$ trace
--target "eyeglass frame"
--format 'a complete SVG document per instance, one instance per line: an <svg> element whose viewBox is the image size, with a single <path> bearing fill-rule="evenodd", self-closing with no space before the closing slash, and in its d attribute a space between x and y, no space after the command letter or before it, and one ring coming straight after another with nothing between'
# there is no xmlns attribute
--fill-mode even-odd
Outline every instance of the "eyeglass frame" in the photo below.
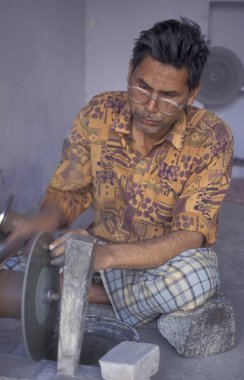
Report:
<svg viewBox="0 0 244 380"><path fill-rule="evenodd" d="M178 108L178 112L186 105L184 104L180 105L176 102L170 99L165 98L163 97L153 96L149 91L144 89L139 86L130 86L132 85L128 86L128 97L133 101L138 104L142 104L143 105L147 104L150 99L157 101L157 107L159 112L166 115L171 116L172 116L178 113L177 112L173 113L168 113L160 111L160 110L158 107L158 101L160 101L161 100L173 105L177 107L175 108ZM129 96L129 89L132 88L138 89L142 92L149 95L149 99L145 102L140 102L134 99Z"/></svg>

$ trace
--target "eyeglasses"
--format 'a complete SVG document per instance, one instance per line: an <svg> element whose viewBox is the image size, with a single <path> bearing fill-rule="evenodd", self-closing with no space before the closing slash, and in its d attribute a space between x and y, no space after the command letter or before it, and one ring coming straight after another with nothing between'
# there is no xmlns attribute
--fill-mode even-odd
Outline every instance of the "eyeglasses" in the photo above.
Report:
<svg viewBox="0 0 244 380"><path fill-rule="evenodd" d="M178 113L184 106L185 105L180 105L175 102L172 100L166 98L153 96L150 92L140 87L134 86L129 86L128 89L128 95L130 99L136 103L145 105L151 99L153 99L157 101L157 107L159 111L163 114L170 115L174 115Z"/></svg>

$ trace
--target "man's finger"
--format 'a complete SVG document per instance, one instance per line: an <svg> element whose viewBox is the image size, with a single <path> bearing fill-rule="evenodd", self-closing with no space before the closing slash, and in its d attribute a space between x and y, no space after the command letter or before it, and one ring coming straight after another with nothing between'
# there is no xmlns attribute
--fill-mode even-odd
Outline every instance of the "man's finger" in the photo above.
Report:
<svg viewBox="0 0 244 380"><path fill-rule="evenodd" d="M60 242L60 240L59 239L59 244L54 246L52 242L49 246L50 254L51 259L57 257L61 255L64 255L65 251L65 245L66 241Z"/></svg>
<svg viewBox="0 0 244 380"><path fill-rule="evenodd" d="M49 246L49 249L52 250L61 245L61 244L65 244L66 241L72 236L75 231L70 231L68 232L67 232L54 240L52 242Z"/></svg>
<svg viewBox="0 0 244 380"><path fill-rule="evenodd" d="M51 265L58 266L63 266L65 261L65 257L64 254L53 258L51 258Z"/></svg>

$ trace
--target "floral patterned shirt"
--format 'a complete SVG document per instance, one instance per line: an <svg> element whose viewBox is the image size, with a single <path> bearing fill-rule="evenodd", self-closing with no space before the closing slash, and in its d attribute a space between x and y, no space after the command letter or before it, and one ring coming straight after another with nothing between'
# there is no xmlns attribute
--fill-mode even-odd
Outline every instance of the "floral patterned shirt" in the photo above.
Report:
<svg viewBox="0 0 244 380"><path fill-rule="evenodd" d="M191 106L186 109L181 118L171 129L163 139L157 142L146 156L142 157L132 149L132 139L130 127L130 114L126 92L107 92L94 97L78 114L64 148L62 160L56 170L47 190L43 203L49 200L55 200L65 213L70 223L91 204L94 209L94 221L89 230L94 235L115 242L133 242L156 237L172 231L180 230L198 231L205 236L205 245L215 244L218 224L218 212L230 183L233 148L233 138L228 126L213 113Z"/></svg>

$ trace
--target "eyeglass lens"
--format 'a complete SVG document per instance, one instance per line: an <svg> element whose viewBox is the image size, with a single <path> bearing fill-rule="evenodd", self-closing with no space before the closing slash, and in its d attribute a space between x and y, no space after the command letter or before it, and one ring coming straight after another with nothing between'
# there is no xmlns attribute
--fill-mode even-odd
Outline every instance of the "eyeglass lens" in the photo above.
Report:
<svg viewBox="0 0 244 380"><path fill-rule="evenodd" d="M137 103L142 104L146 104L152 97L150 93L144 90L137 87L129 87L129 96L131 100ZM162 98L158 98L157 101L157 106L159 111L166 114L172 115L178 112L180 107L176 104L174 104Z"/></svg>

